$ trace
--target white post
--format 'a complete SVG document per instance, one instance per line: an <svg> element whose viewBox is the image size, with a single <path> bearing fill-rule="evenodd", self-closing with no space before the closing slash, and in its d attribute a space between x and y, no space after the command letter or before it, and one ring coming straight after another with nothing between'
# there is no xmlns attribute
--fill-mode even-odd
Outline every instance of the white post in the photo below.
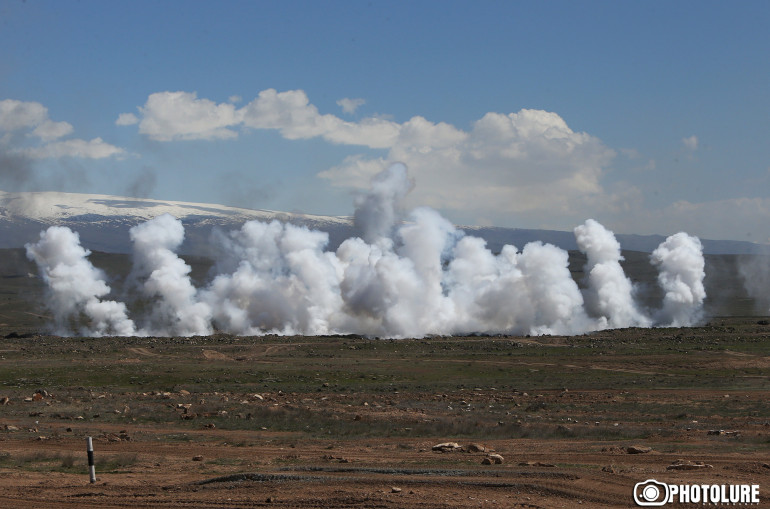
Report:
<svg viewBox="0 0 770 509"><path fill-rule="evenodd" d="M93 450L92 437L88 436L87 439L87 450L89 470L90 479L90 483L95 483L96 479L94 461L94 455Z"/></svg>

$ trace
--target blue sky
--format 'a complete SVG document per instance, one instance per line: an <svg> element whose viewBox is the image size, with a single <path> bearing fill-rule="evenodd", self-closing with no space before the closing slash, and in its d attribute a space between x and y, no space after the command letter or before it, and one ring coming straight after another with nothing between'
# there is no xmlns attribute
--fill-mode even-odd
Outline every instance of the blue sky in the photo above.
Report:
<svg viewBox="0 0 770 509"><path fill-rule="evenodd" d="M77 2L0 0L0 190L58 190L216 203L321 214L351 214L353 198L375 173L395 160L406 163L416 183L408 204L434 206L456 223L570 230L591 216L618 233L667 234L682 230L706 238L770 242L770 30L770 2L628 1L466 2L443 1Z"/></svg>

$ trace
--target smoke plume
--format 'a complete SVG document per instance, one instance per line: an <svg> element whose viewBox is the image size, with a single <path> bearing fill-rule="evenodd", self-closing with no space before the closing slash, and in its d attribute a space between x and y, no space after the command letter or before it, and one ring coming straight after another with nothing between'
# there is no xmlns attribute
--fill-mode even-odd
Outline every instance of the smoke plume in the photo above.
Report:
<svg viewBox="0 0 770 509"><path fill-rule="evenodd" d="M206 304L197 301L197 291L189 278L191 267L174 253L184 240L184 228L181 221L168 214L164 214L130 229L130 237L134 244L135 277L146 278L142 288L144 295L153 302L151 315L149 317L149 330L153 333L189 336L194 335L206 335L211 333L210 318L210 309Z"/></svg>
<svg viewBox="0 0 770 509"><path fill-rule="evenodd" d="M623 259L620 245L612 233L595 220L589 219L583 225L576 227L574 231L579 250L587 255L587 262L585 268L589 286L585 294L587 308L592 314L602 317L613 328L636 326L648 327L652 321L640 310L635 300L635 290L631 281L624 273L620 263Z"/></svg>
<svg viewBox="0 0 770 509"><path fill-rule="evenodd" d="M585 288L581 290L569 272L569 253L553 245L533 241L520 250L511 244L494 254L480 238L465 235L433 209L422 207L405 214L401 203L413 185L405 166L396 164L375 177L370 191L355 201L355 222L362 236L347 239L334 251L328 251L328 234L281 222L246 222L238 231L216 233L211 239L217 253L213 277L207 285L197 290L189 277L190 267L175 254L185 236L182 222L165 214L133 228L130 233L134 246L134 277L150 311L140 318L142 328L138 331L126 316L124 304L98 299L110 291L99 272L90 265L76 235L65 228L50 228L28 252L46 275L50 290L49 304L61 329L74 320L88 320L85 330L98 334L206 335L215 330L244 335L352 333L378 337L419 337L434 334L502 333L517 334L577 334L610 327L692 325L700 319L705 292L703 287L704 263L699 240L684 233L671 236L652 254L651 261L659 270L659 282L666 295L659 310L646 311L637 303L634 285L622 271L620 246L612 233L591 219L574 229L579 249L587 255ZM50 275L63 257L71 258L68 271L86 274L66 277Z"/></svg>
<svg viewBox="0 0 770 509"><path fill-rule="evenodd" d="M742 257L738 263L739 272L743 280L743 285L747 293L755 301L755 310L761 314L770 314L770 259L767 254L757 254L757 255Z"/></svg>
<svg viewBox="0 0 770 509"><path fill-rule="evenodd" d="M79 321L80 315L84 313L90 325L81 330L82 334L95 336L110 335L129 336L137 334L133 321L128 318L125 304L113 301L104 301L99 298L110 293L110 288L105 281L104 274L93 266L87 258L90 253L80 245L78 234L65 227L52 226L40 234L40 239L36 244L26 244L27 257L37 262L41 276L48 285L47 307L53 313L55 332L66 335L72 321Z"/></svg>

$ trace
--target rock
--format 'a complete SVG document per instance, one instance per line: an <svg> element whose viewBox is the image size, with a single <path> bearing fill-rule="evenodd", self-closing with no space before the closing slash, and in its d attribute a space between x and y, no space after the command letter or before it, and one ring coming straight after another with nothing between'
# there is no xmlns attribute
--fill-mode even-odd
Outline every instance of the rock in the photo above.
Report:
<svg viewBox="0 0 770 509"><path fill-rule="evenodd" d="M19 431L19 429L17 426L11 425L5 425L4 428L7 431L11 431L11 432L15 431Z"/></svg>
<svg viewBox="0 0 770 509"><path fill-rule="evenodd" d="M203 456L201 455L197 455L192 458L192 461L203 461Z"/></svg>
<svg viewBox="0 0 770 509"><path fill-rule="evenodd" d="M489 459L495 464L502 464L504 461L504 457L498 454L488 454L487 457Z"/></svg>
<svg viewBox="0 0 770 509"><path fill-rule="evenodd" d="M714 466L698 461L694 462L682 460L677 460L672 464L665 468L668 470L693 470L710 469Z"/></svg>
<svg viewBox="0 0 770 509"><path fill-rule="evenodd" d="M362 420L362 416L360 414L356 414L354 417L354 421L360 421Z"/></svg>
<svg viewBox="0 0 770 509"><path fill-rule="evenodd" d="M276 498L272 496L268 497L267 497L265 501L267 503L274 503L276 500Z"/></svg>
<svg viewBox="0 0 770 509"><path fill-rule="evenodd" d="M433 451L444 452L449 452L456 451L462 449L462 448L458 443L454 442L448 442L444 443L441 443L433 446L432 449Z"/></svg>
<svg viewBox="0 0 770 509"><path fill-rule="evenodd" d="M402 491L402 489L397 487L392 487L391 490L392 493L401 493Z"/></svg>
<svg viewBox="0 0 770 509"><path fill-rule="evenodd" d="M612 473L613 474L617 473L617 472L614 466L608 465L609 466L605 466L602 468L602 472Z"/></svg>
<svg viewBox="0 0 770 509"><path fill-rule="evenodd" d="M650 447L635 445L634 446L630 446L626 448L626 452L629 454L643 454L648 453L652 450Z"/></svg>
<svg viewBox="0 0 770 509"><path fill-rule="evenodd" d="M0 405L8 405L10 401L10 398L8 397L2 397L4 398L0 399Z"/></svg>
<svg viewBox="0 0 770 509"><path fill-rule="evenodd" d="M470 453L488 452L488 450L485 446L478 444L471 444L467 446L467 451Z"/></svg>
<svg viewBox="0 0 770 509"><path fill-rule="evenodd" d="M189 396L191 393L188 391L183 389L179 391L179 395L182 396Z"/></svg>

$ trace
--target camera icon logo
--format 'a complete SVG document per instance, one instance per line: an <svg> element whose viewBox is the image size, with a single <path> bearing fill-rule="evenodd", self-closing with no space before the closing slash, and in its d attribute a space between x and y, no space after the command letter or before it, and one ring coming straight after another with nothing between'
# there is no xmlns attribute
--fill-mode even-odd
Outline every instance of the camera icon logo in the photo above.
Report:
<svg viewBox="0 0 770 509"><path fill-rule="evenodd" d="M669 485L659 482L653 479L648 480L635 484L633 494L635 503L639 506L648 507L660 507L667 503L669 496Z"/></svg>

